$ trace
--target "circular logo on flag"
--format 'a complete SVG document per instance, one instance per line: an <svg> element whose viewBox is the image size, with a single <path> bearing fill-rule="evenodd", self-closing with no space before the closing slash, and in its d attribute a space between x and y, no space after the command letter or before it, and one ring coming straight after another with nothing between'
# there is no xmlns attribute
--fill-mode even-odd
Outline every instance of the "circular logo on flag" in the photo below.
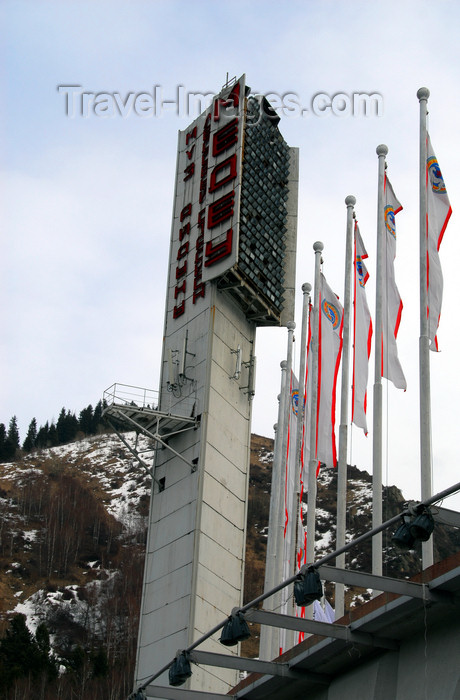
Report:
<svg viewBox="0 0 460 700"><path fill-rule="evenodd" d="M427 159L427 164L431 185L433 192L440 194L446 194L446 189L445 185L439 165L435 157L431 155L431 157Z"/></svg>
<svg viewBox="0 0 460 700"><path fill-rule="evenodd" d="M334 330L337 329L340 323L340 315L337 308L331 303L326 300L322 301L322 311L328 320L332 323Z"/></svg>
<svg viewBox="0 0 460 700"><path fill-rule="evenodd" d="M363 263L361 257L357 257L356 262L356 266L358 281L361 287L365 287L364 280L364 276Z"/></svg>
<svg viewBox="0 0 460 700"><path fill-rule="evenodd" d="M390 204L385 207L384 213L385 221L385 225L390 234L396 239L395 216L394 209Z"/></svg>
<svg viewBox="0 0 460 700"><path fill-rule="evenodd" d="M299 392L297 389L293 389L291 394L291 398L292 410L295 415L299 414L298 413L299 396Z"/></svg>

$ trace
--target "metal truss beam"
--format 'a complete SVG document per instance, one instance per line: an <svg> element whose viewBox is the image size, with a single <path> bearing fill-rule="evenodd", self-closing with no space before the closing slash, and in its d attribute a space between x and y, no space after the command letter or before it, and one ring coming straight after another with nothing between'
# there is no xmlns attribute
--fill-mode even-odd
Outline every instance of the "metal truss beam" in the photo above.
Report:
<svg viewBox="0 0 460 700"><path fill-rule="evenodd" d="M325 565L323 565L317 568L321 579L358 587L363 588L370 588L374 590L378 590L421 599L426 601L430 601L430 591L426 585L405 580L376 575L364 572L353 571Z"/></svg>
<svg viewBox="0 0 460 700"><path fill-rule="evenodd" d="M213 693L201 691L194 691L172 686L158 686L150 685L146 687L145 692L147 698L159 698L167 700L221 700L225 698L229 699L231 696L224 694Z"/></svg>
<svg viewBox="0 0 460 700"><path fill-rule="evenodd" d="M435 522L458 528L460 528L460 513L452 510L436 506L431 509L431 513L435 521Z"/></svg>
<svg viewBox="0 0 460 700"><path fill-rule="evenodd" d="M281 663L271 662L225 654L220 654L195 650L190 653L190 661L197 664L233 669L246 672L285 677L293 679L307 678L323 684L329 684L331 679L329 676L308 671L298 670L294 670L290 668L288 663Z"/></svg>
<svg viewBox="0 0 460 700"><path fill-rule="evenodd" d="M148 473L150 477L154 478L155 482L156 480L153 474L153 469L141 458L139 453L135 449L131 447L121 432L106 418L108 425L113 429L117 436L123 443L125 446L138 461L141 465Z"/></svg>
<svg viewBox="0 0 460 700"><path fill-rule="evenodd" d="M254 622L280 628L283 628L342 640L346 642L354 643L394 650L399 649L399 643L396 639L383 638L375 636L369 633L353 630L348 626L305 619L287 615L260 610L254 610L245 614L245 618Z"/></svg>
<svg viewBox="0 0 460 700"><path fill-rule="evenodd" d="M168 444L165 440L173 436L186 431L197 428L197 424L196 420L188 421L190 424L183 428L168 433L163 435L159 434L159 424L162 416L158 416L156 420L157 426L156 431L153 432L116 407L112 405L108 413L119 420L127 422L137 431L142 433L156 442L179 458L189 466L192 471L195 470L196 466ZM186 419L177 419L182 421Z"/></svg>

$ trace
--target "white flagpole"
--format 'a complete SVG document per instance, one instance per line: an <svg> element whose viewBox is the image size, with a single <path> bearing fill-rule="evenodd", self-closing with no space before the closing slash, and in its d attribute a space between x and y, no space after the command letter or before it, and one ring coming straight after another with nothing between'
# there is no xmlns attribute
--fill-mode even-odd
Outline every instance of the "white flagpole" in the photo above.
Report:
<svg viewBox="0 0 460 700"><path fill-rule="evenodd" d="M309 462L308 485L307 532L307 548L306 556L307 564L314 563L315 548L316 514L316 494L317 490L316 475L316 432L317 410L318 375L319 326L319 303L320 281L321 254L324 247L323 242L314 242L313 248L315 253L315 269L313 323L313 330L311 339L312 347L312 362L311 405L310 458ZM306 610L306 617L311 619L313 612L313 606L309 606Z"/></svg>
<svg viewBox="0 0 460 700"><path fill-rule="evenodd" d="M297 418L296 451L293 499L290 509L290 516L293 520L293 527L290 556L291 568L290 575L294 575L297 567L296 560L296 555L298 544L297 534L300 515L301 511L300 494L300 479L302 455L302 446L303 428L305 417L305 408L304 397L306 372L307 338L309 315L310 294L312 288L310 283L304 283L302 286L303 297L300 358L299 371L299 396ZM286 648L290 648L294 642L294 631L288 631L288 636L289 642ZM295 607L294 599L292 599L292 614L294 613Z"/></svg>
<svg viewBox="0 0 460 700"><path fill-rule="evenodd" d="M279 429L279 437L281 445L281 463L279 489L279 497L276 527L276 576L275 585L283 580L284 539L285 519L286 467L288 456L287 452L288 446L288 435L291 404L291 380L294 332L296 325L294 321L287 322L288 337L285 382L285 388L281 397L280 408L280 415L282 419L282 429ZM280 637L279 630L273 634L271 659L278 657L280 645L279 641ZM278 591L273 597L274 610L278 610L282 602L282 592Z"/></svg>
<svg viewBox="0 0 460 700"><path fill-rule="evenodd" d="M421 468L421 497L423 501L432 495L431 454L432 450L431 439L431 403L429 341L429 335L427 309L428 305L427 292L427 203L426 180L426 152L427 130L426 122L427 112L427 103L430 93L427 88L420 88L417 93L420 106L420 203L420 321L419 356L420 416L420 446ZM422 544L422 557L423 569L433 565L433 538Z"/></svg>
<svg viewBox="0 0 460 700"><path fill-rule="evenodd" d="M351 286L353 219L354 215L353 208L357 199L350 194L345 200L347 209L346 244L345 267L344 297L343 343L342 356L341 411L341 421L339 431L339 451L337 489L337 500L336 547L340 550L345 544L346 521L347 479L348 418L349 384L349 356L350 334ZM344 615L344 584L336 583L335 588L335 606L336 620ZM345 554L341 554L336 559L336 567L345 568Z"/></svg>
<svg viewBox="0 0 460 700"><path fill-rule="evenodd" d="M274 425L275 438L274 445L274 453L272 467L271 492L267 542L264 593L275 587L276 583L277 562L276 558L277 532L277 523L280 495L280 483L282 466L280 457L281 449L281 434L280 425L282 428L282 397L285 393L286 371L287 363L284 359L281 363L281 387L278 399L278 423ZM274 628L264 625L261 629L259 655L261 659L269 660L273 658L272 653ZM268 597L265 602L265 608L270 611L274 611L274 597Z"/></svg>
<svg viewBox="0 0 460 700"><path fill-rule="evenodd" d="M287 322L288 336L287 359L280 363L282 375L276 441L272 472L272 478L268 537L267 542L265 585L265 591L269 590L277 585L283 578L284 521L285 468L287 453L287 437L290 403L290 383L292 364L293 333L295 328L295 322ZM268 660L275 658L279 652L279 632L264 626L262 630L260 656ZM281 600L281 593L279 592L267 600L267 609L276 610Z"/></svg>
<svg viewBox="0 0 460 700"><path fill-rule="evenodd" d="M376 152L378 156L378 200L377 233L376 290L376 307L375 318L376 330L375 353L375 370L373 404L373 513L372 526L377 529L382 523L382 331L383 311L382 306L383 284L383 267L386 263L384 243L385 226L384 213L384 192L385 160L388 150L386 145L382 144L377 147ZM372 573L376 575L382 575L382 534L381 532L372 537Z"/></svg>

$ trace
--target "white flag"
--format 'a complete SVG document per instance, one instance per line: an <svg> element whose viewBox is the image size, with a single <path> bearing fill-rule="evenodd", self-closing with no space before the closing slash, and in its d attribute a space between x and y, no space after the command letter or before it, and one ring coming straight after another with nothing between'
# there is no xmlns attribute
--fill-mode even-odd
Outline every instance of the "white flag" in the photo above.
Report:
<svg viewBox="0 0 460 700"><path fill-rule="evenodd" d="M369 276L367 269L363 261L368 257L357 224L355 224L354 249L354 308L353 331L353 370L352 393L352 422L367 434L367 422L366 417L368 372L372 335L373 330L370 312L367 302L365 286Z"/></svg>
<svg viewBox="0 0 460 700"><path fill-rule="evenodd" d="M321 273L319 301L319 337L318 360L318 398L316 436L316 459L331 466L337 466L337 456L335 432L336 397L336 386L342 351L343 309L336 294L331 290Z"/></svg>
<svg viewBox="0 0 460 700"><path fill-rule="evenodd" d="M407 386L403 371L399 361L396 342L403 306L395 280L394 262L396 255L396 237L395 216L402 208L394 193L393 188L385 175L384 190L384 249L383 274L382 319L382 376L390 380L397 387L405 390Z"/></svg>
<svg viewBox="0 0 460 700"><path fill-rule="evenodd" d="M428 135L427 140L426 180L427 198L427 268L428 332L431 350L437 351L438 347L436 335L441 311L443 288L443 279L439 256L439 250L443 236L452 212L442 174Z"/></svg>

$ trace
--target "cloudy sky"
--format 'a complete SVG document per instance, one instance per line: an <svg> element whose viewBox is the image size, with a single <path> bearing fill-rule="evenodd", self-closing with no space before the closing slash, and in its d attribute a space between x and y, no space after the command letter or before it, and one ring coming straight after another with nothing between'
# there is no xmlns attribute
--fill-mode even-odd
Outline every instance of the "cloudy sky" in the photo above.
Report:
<svg viewBox="0 0 460 700"><path fill-rule="evenodd" d="M313 242L324 241L324 274L335 291L343 297L346 195L355 194L358 221L369 255L369 303L374 306L377 180L377 144L388 144L388 173L404 211L397 215L397 279L404 306L398 349L409 387L405 393L385 384L384 482L401 486L408 497L419 498L418 361L419 310L418 293L418 87L429 87L429 128L454 210L441 250L445 287L439 341L442 352L431 358L433 407L433 467L435 492L459 480L456 456L459 326L456 315L458 291L460 184L458 31L460 16L459 3L330 1L203 1L58 2L3 0L0 6L2 28L1 205L1 381L0 423L17 416L23 440L32 416L41 424L58 416L61 407L76 411L99 400L104 389L116 381L155 388L158 384L177 135L198 114L193 98L189 109L185 95L217 93L227 78L245 73L253 92L272 96L282 115L281 129L288 143L300 148L300 173L296 319L300 339L301 284L313 280ZM282 329L263 329L257 335L258 372L252 431L271 437L276 420L280 364L286 352L287 332ZM349 461L371 470L372 438L353 430ZM356 113L350 106L354 94L379 94L380 115ZM110 93L114 109L103 111L89 94ZM152 95L150 100L133 104L139 92ZM335 108L318 113L336 94ZM372 405L373 366L371 362L370 401Z"/></svg>

